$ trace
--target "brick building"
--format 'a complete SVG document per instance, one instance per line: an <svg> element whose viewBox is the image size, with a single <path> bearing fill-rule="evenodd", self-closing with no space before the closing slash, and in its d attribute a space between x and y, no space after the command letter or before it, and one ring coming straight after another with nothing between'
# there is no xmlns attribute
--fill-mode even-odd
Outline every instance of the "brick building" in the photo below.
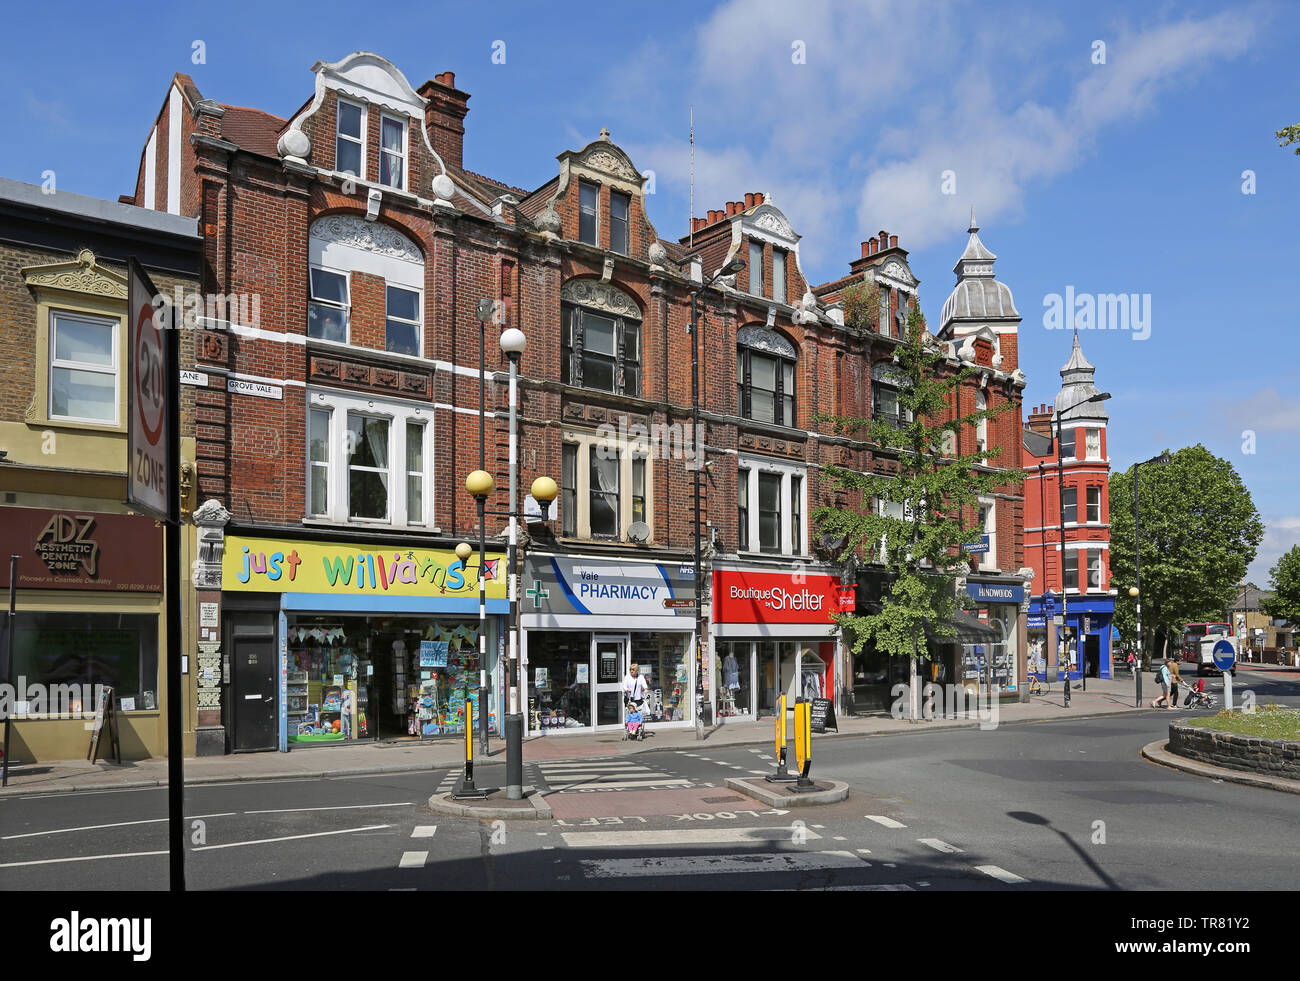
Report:
<svg viewBox="0 0 1300 981"><path fill-rule="evenodd" d="M1112 588L1109 566L1109 496L1108 415L1103 403L1086 401L1099 393L1093 382L1095 367L1084 357L1076 331L1070 356L1060 372L1063 383L1053 406L1041 405L1029 414L1024 442L1025 552L1027 562L1035 571L1036 594L1030 599L1030 644L1040 672L1054 676L1064 662L1070 664L1070 678L1113 676L1112 627L1116 590ZM1053 626L1052 615L1060 615L1063 595L1069 607L1062 628ZM1044 608L1044 594L1050 591L1054 596ZM1055 429L1059 418L1061 431L1058 445Z"/></svg>
<svg viewBox="0 0 1300 981"><path fill-rule="evenodd" d="M708 716L724 720L770 711L779 692L842 698L851 671L829 619L845 569L812 533L810 511L830 499L818 476L826 461L887 468L866 443L820 433L815 416L889 411L887 361L918 284L894 235L871 240L844 280L813 287L800 269L798 233L775 203L754 192L696 220L681 238L661 238L649 218L641 173L606 130L584 147L559 153L555 176L530 192L463 168L468 99L448 71L414 88L392 63L359 51L335 63L316 63L314 93L286 117L206 100L186 76L176 75L144 152L133 200L198 216L205 240L205 293L226 298L198 332L197 449L201 495L214 501L214 548L225 553L210 596L223 607L218 637L232 667L221 715L207 720L233 750L369 735L452 733L465 724L464 690L477 684L477 558L462 566L453 547L478 540L477 509L463 482L480 465L497 479L487 503L490 715L503 703L502 628L506 605L501 540L507 509L505 359L497 346L501 327L520 327L529 341L520 365L521 495L537 476L552 476L562 490L545 521L530 500L520 608L530 728L618 725L622 674L636 661L655 691L660 724L692 724L695 712L693 483L697 444L691 426L690 296L699 293L702 492L709 636L703 681ZM1013 326L965 306L947 327L950 359L981 365L969 398L1019 399ZM846 286L869 279L880 291L882 330L846 330L841 297ZM1016 568L1018 503L990 506L991 572ZM1018 422L966 438L999 440L1018 453ZM737 256L745 268L704 288L706 280ZM248 696L278 683L280 696L261 708ZM484 352L486 418L479 411L480 342ZM494 323L479 321L480 301L494 301Z"/></svg>

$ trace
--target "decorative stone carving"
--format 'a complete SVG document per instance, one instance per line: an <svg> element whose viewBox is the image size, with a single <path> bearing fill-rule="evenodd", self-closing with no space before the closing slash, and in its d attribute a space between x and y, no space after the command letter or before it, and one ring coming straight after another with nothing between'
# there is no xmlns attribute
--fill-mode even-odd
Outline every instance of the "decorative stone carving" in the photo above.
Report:
<svg viewBox="0 0 1300 981"><path fill-rule="evenodd" d="M455 184L447 174L439 174L432 179L431 187L436 200L435 203L442 204L450 204L455 192Z"/></svg>
<svg viewBox="0 0 1300 981"><path fill-rule="evenodd" d="M896 260L892 260L885 264L881 271L882 275L908 285L915 285L915 280L902 263Z"/></svg>
<svg viewBox="0 0 1300 981"><path fill-rule="evenodd" d="M561 299L589 308L601 310L617 315L638 319L642 316L640 308L633 298L616 287L599 281L587 279L573 279L563 285Z"/></svg>
<svg viewBox="0 0 1300 981"><path fill-rule="evenodd" d="M757 327L743 327L737 333L738 344L751 348L793 359L797 357L796 350L791 342L775 331Z"/></svg>
<svg viewBox="0 0 1300 981"><path fill-rule="evenodd" d="M802 298L794 304L795 312L792 318L795 324L814 324L818 322L816 298L811 291L806 291Z"/></svg>
<svg viewBox="0 0 1300 981"><path fill-rule="evenodd" d="M648 255L649 261L652 267L662 268L669 258L668 250L657 240L651 243L648 249Z"/></svg>
<svg viewBox="0 0 1300 981"><path fill-rule="evenodd" d="M279 139L277 143L277 150L281 156L299 162L304 162L311 152L312 148L311 141L301 129L290 128Z"/></svg>
<svg viewBox="0 0 1300 981"><path fill-rule="evenodd" d="M222 562L224 551L224 528L230 519L230 513L216 499L209 499L193 512L193 520L197 528L198 546L198 557L194 565L193 580L196 588L208 588L220 590L222 586Z"/></svg>
<svg viewBox="0 0 1300 981"><path fill-rule="evenodd" d="M424 397L427 393L427 377L416 374L403 372L401 375L401 387L404 392L410 394L417 394Z"/></svg>
<svg viewBox="0 0 1300 981"><path fill-rule="evenodd" d="M222 361L226 360L227 338L223 333L209 331L200 331L196 336L198 350L197 355L200 360L213 361Z"/></svg>
<svg viewBox="0 0 1300 981"><path fill-rule="evenodd" d="M371 370L368 366L351 363L346 363L343 365L344 371L344 380L349 382L366 385L370 383L371 374Z"/></svg>
<svg viewBox="0 0 1300 981"><path fill-rule="evenodd" d="M395 370L380 368L375 368L373 372L373 381L376 386L393 389L398 388L399 378L399 373Z"/></svg>
<svg viewBox="0 0 1300 981"><path fill-rule="evenodd" d="M633 181L640 185L642 179L632 166L618 153L605 149L598 149L588 152L583 159L583 163L586 167L614 175L627 180Z"/></svg>
<svg viewBox="0 0 1300 981"><path fill-rule="evenodd" d="M778 213L767 211L758 216L755 220L755 225L763 229L790 240L795 237L793 230L789 224Z"/></svg>
<svg viewBox="0 0 1300 981"><path fill-rule="evenodd" d="M311 372L313 376L335 379L339 378L341 367L340 362L336 360L313 357L311 359Z"/></svg>
<svg viewBox="0 0 1300 981"><path fill-rule="evenodd" d="M334 215L319 219L312 223L310 237L337 243L416 263L423 263L422 255L413 242L404 235L389 226L346 215Z"/></svg>
<svg viewBox="0 0 1300 981"><path fill-rule="evenodd" d="M82 249L74 260L22 269L25 281L29 287L61 290L123 300L127 300L127 281L125 277L98 264L96 257L89 249Z"/></svg>
<svg viewBox="0 0 1300 981"><path fill-rule="evenodd" d="M534 221L535 227L543 234L554 237L558 237L562 229L562 219L554 209L553 202L549 202L546 207L537 217Z"/></svg>

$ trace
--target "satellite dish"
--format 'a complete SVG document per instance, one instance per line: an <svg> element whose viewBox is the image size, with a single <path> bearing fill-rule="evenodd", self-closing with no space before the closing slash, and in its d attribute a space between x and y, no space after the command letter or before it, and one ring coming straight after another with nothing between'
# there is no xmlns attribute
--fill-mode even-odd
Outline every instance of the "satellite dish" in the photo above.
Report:
<svg viewBox="0 0 1300 981"><path fill-rule="evenodd" d="M650 527L645 521L635 521L629 527L627 533L628 537L631 541L639 544L643 544L647 542L650 535Z"/></svg>

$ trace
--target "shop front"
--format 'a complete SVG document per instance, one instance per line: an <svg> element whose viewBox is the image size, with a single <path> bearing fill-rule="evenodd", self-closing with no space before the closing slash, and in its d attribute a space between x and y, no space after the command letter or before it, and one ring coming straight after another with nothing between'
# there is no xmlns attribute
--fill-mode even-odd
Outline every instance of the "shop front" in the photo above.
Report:
<svg viewBox="0 0 1300 981"><path fill-rule="evenodd" d="M623 680L634 664L650 690L647 719L651 724L687 725L693 722L695 593L693 566L674 562L657 563L591 556L557 555L532 552L524 564L523 590L520 596L521 662L527 681L527 728L529 732L611 730L624 725Z"/></svg>
<svg viewBox="0 0 1300 981"><path fill-rule="evenodd" d="M1025 590L1021 581L992 578L985 580L967 580L965 587L969 605L973 603L978 620L992 631L991 635L974 642L968 640L961 643L959 673L963 685L983 697L992 696L1018 698L1020 680L1018 626L1019 618L1025 599Z"/></svg>
<svg viewBox="0 0 1300 981"><path fill-rule="evenodd" d="M798 697L833 699L837 711L843 711L838 683L842 646L832 615L840 610L840 582L835 575L796 570L746 567L728 568L719 566L714 572L712 650L716 694L715 717L720 724L774 715L781 695L786 695L788 712Z"/></svg>
<svg viewBox="0 0 1300 981"><path fill-rule="evenodd" d="M1036 652L1040 678L1048 665L1069 665L1071 681L1080 681L1086 672L1087 677L1113 678L1113 623L1114 597L1071 596L1068 600L1068 610L1061 625L1056 627L1056 660L1046 658L1051 650L1051 619L1062 615L1060 598L1052 595L1045 600L1043 596L1032 596L1029 603L1030 663L1034 664Z"/></svg>
<svg viewBox="0 0 1300 981"><path fill-rule="evenodd" d="M423 738L463 735L466 725L478 728L480 668L491 676L487 707L490 728L500 731L503 680L500 670L500 620L508 612L502 555L490 552L486 559L486 664L481 664L477 552L463 565L452 551L433 548L228 536L223 559L222 602L228 669L225 722L233 751L267 750L362 739Z"/></svg>
<svg viewBox="0 0 1300 981"><path fill-rule="evenodd" d="M16 616L13 641L12 690L4 692L4 709L13 720L10 753L15 763L86 758L91 724L101 700L112 698L124 761L165 755L166 637L161 528L149 517L83 510L4 507L0 509L0 589L9 590L9 555L18 554ZM8 616L0 619L0 660L7 647Z"/></svg>

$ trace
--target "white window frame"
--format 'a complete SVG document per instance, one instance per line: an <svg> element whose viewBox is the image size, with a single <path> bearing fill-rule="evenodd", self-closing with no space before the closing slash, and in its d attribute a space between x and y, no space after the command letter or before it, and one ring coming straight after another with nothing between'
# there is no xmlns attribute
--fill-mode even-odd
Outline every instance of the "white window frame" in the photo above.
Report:
<svg viewBox="0 0 1300 981"><path fill-rule="evenodd" d="M600 199L601 185L597 183L580 179L578 190L578 209L579 213L578 242L600 248L601 227L600 216L601 216ZM588 242L582 238L581 226L583 213L582 196L583 190L590 188L595 194L595 202L592 212L595 224L593 235L594 241Z"/></svg>
<svg viewBox="0 0 1300 981"><path fill-rule="evenodd" d="M980 555L979 569L997 569L997 499L980 497L978 501L980 507L986 508L985 520L982 534L987 535L989 539L989 546L988 551Z"/></svg>
<svg viewBox="0 0 1300 981"><path fill-rule="evenodd" d="M427 427L431 421L407 418L403 424L403 451L401 467L404 476L403 489L406 520L408 525L424 526L428 524L429 514L427 501L430 485L428 477L428 467L426 459L430 446ZM421 468L415 471L409 470L406 459L410 443L408 434L412 427L418 427L421 431L420 441L421 453ZM419 513L413 518L410 513L410 495L406 484L413 476L420 480L421 507Z"/></svg>
<svg viewBox="0 0 1300 981"><path fill-rule="evenodd" d="M423 358L424 342L424 299L422 290L404 284L385 281L385 351L389 353L406 353L404 352L388 352L388 321L393 321L414 326L417 346L414 356ZM397 289L415 294L417 308L415 321L395 316L389 312L387 293L388 289Z"/></svg>
<svg viewBox="0 0 1300 981"><path fill-rule="evenodd" d="M1102 592L1104 590L1105 564L1102 554L1102 548L1087 548L1085 552L1085 563L1088 591ZM1097 582L1093 584L1093 571L1092 556L1096 554Z"/></svg>
<svg viewBox="0 0 1300 981"><path fill-rule="evenodd" d="M351 344L351 292L350 273L346 270L335 268L319 263L309 263L308 285L309 291L308 300L309 310L308 314L307 333L308 338L314 340L321 340L325 338L315 338L310 333L310 306L315 303L328 307L341 310L345 323L345 329L343 343ZM311 270L315 270L341 276L344 282L345 290L345 302L340 306L329 300L317 300L314 295L311 274Z"/></svg>
<svg viewBox="0 0 1300 981"><path fill-rule="evenodd" d="M980 418L976 423L976 447L978 452L988 452L988 418ZM976 412L982 412L987 410L988 402L986 394L982 391L976 391Z"/></svg>
<svg viewBox="0 0 1300 981"><path fill-rule="evenodd" d="M376 176L379 186L405 191L408 185L409 165L409 142L410 120L406 118L391 113L381 112L378 147L379 171ZM383 123L386 120L394 122L402 127L402 149L400 154L401 166L401 182L397 184L387 184L382 181L383 169L382 163L384 154L397 155L395 151L385 149L383 145Z"/></svg>
<svg viewBox="0 0 1300 981"><path fill-rule="evenodd" d="M313 405L308 402L307 441L305 458L307 482L305 496L306 512L308 517L317 518L328 518L334 499L331 484L331 468L335 465L334 428L336 412L331 404ZM324 413L326 418L325 462L313 461L311 457L311 416L314 411ZM322 467L325 471L325 486L326 508L321 511L312 511L312 479L314 470Z"/></svg>
<svg viewBox="0 0 1300 981"><path fill-rule="evenodd" d="M52 421L66 421L105 426L118 426L120 421L121 380L121 322L118 318L96 316L73 311L53 309L50 313L48 342L49 362L47 369L47 406L48 418ZM57 414L53 411L54 373L56 369L62 369L112 375L114 380L112 405L113 413L110 419L94 418ZM60 319L82 322L89 325L109 328L112 339L112 367L57 358L57 326Z"/></svg>
<svg viewBox="0 0 1300 981"><path fill-rule="evenodd" d="M587 540L628 542L628 527L635 520L644 520L651 530L647 543L654 543L654 461L648 442L639 440L625 440L579 431L563 431L562 443L577 446L574 493L576 513L573 520L574 537ZM619 461L619 478L618 501L619 531L617 537L603 536L593 539L590 516L592 453L600 449L617 452ZM633 458L644 460L644 518L636 519L633 514Z"/></svg>
<svg viewBox="0 0 1300 981"><path fill-rule="evenodd" d="M1100 485L1092 484L1086 486L1085 497L1085 512L1086 524L1101 524L1101 489ZM1096 518L1093 517L1093 505L1090 498L1095 491L1097 499L1096 506Z"/></svg>
<svg viewBox="0 0 1300 981"><path fill-rule="evenodd" d="M748 489L748 547L743 554L762 555L807 555L809 533L807 499L808 480L806 467L787 464L759 457L741 456L738 462L738 472L747 471ZM780 475L780 514L778 520L780 532L780 546L778 551L765 551L761 550L759 514L759 473ZM792 476L800 476L801 551L793 550L791 521L793 510L791 480Z"/></svg>
<svg viewBox="0 0 1300 981"><path fill-rule="evenodd" d="M340 116L336 107L336 137L335 160L335 172L341 175L347 173L339 168L338 141L342 140L359 143L360 151L360 173L355 175L358 180L366 180L366 172L367 155L366 150L368 130L368 106L364 103L339 97L338 103L352 106L359 109L361 113L361 132L359 140L351 136L342 133L340 127Z"/></svg>
<svg viewBox="0 0 1300 981"><path fill-rule="evenodd" d="M1102 460L1101 447L1101 429L1097 427L1085 427L1085 459L1090 460Z"/></svg>
<svg viewBox="0 0 1300 981"><path fill-rule="evenodd" d="M426 404L356 395L325 389L309 389L307 393L306 437L304 441L305 476L304 521L359 526L407 528L427 530L433 522L436 487L433 480L435 435L433 406ZM389 423L388 488L388 515L386 519L350 517L349 484L348 413L353 413L386 419ZM321 514L309 514L311 498L310 413L312 409L329 410L327 481L327 511ZM422 424L422 508L419 522L407 520L406 423Z"/></svg>

